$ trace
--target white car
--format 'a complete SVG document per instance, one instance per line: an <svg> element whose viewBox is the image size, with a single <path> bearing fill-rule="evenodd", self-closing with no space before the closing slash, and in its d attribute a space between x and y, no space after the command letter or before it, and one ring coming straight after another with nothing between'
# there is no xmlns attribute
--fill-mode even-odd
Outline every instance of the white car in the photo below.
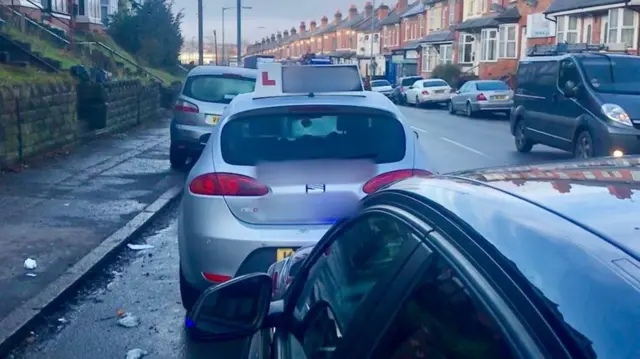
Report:
<svg viewBox="0 0 640 359"><path fill-rule="evenodd" d="M430 104L447 103L450 101L452 89L447 82L441 79L428 79L426 80L418 80L406 90L406 99L408 104L412 104L416 106L419 106L423 104Z"/></svg>
<svg viewBox="0 0 640 359"><path fill-rule="evenodd" d="M389 81L385 80L372 80L371 83L371 91L376 92L382 93L384 95L390 98L393 92L393 87Z"/></svg>

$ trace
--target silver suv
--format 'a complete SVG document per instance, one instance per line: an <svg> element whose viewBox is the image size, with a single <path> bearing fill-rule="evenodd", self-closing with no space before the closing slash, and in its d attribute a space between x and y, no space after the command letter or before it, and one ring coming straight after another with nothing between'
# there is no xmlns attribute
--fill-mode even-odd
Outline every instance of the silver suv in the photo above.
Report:
<svg viewBox="0 0 640 359"><path fill-rule="evenodd" d="M174 106L171 133L170 161L173 168L183 167L189 157L197 157L202 151L214 127L220 122L221 114L234 97L240 94L254 92L257 70L233 67L213 66L197 66L188 73L181 93Z"/></svg>

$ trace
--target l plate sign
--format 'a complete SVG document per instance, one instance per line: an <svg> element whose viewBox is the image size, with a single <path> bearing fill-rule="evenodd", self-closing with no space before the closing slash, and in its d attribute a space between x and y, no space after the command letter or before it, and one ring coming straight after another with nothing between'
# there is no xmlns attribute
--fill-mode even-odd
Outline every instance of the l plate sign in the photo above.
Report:
<svg viewBox="0 0 640 359"><path fill-rule="evenodd" d="M325 186L325 184L307 184L306 187L306 193L311 194L320 193L324 193L326 189Z"/></svg>

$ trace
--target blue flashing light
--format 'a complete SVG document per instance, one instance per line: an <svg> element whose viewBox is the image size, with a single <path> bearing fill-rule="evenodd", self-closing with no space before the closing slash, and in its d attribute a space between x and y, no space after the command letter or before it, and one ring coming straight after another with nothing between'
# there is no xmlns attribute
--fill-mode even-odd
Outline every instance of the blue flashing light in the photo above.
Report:
<svg viewBox="0 0 640 359"><path fill-rule="evenodd" d="M186 317L185 320L185 326L188 328L194 328L195 326L195 322L194 322L188 317Z"/></svg>

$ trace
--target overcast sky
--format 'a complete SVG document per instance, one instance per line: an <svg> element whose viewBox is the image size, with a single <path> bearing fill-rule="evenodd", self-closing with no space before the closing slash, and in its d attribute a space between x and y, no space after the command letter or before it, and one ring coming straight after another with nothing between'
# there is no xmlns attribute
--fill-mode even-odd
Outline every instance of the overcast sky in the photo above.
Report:
<svg viewBox="0 0 640 359"><path fill-rule="evenodd" d="M310 20L316 20L319 24L321 16L325 15L331 20L337 9L340 9L345 17L352 2L357 5L360 11L364 6L366 0L354 2L347 0L242 0L242 6L252 6L252 10L243 10L242 29L243 39L253 42L278 31L289 29L294 26L298 28L300 21L304 21L308 24ZM211 41L215 29L217 32L218 40L220 44L222 27L221 16L221 7L237 6L235 0L204 0L204 29L205 41ZM184 9L185 17L182 27L182 31L186 42L192 41L193 36L197 36L197 0L175 0L175 10ZM235 43L236 35L236 10L225 10L225 41ZM390 0L387 5L395 4L395 0ZM380 1L376 1L377 6Z"/></svg>

